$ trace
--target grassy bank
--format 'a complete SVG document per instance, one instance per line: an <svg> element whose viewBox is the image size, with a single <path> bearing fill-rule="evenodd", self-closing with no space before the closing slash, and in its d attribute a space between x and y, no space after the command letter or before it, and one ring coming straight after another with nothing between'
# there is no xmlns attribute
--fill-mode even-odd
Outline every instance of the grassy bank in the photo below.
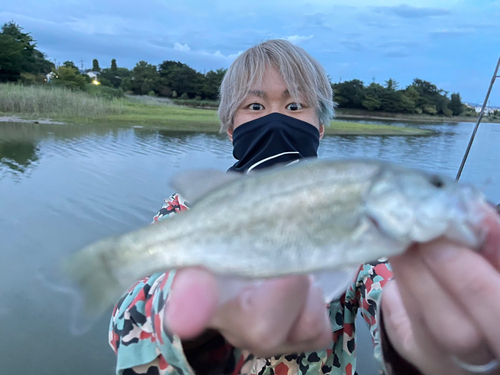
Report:
<svg viewBox="0 0 500 375"><path fill-rule="evenodd" d="M375 120L379 121L388 120L393 121L416 122L475 122L477 121L478 114L471 116L464 116L466 115L448 117L444 116L420 114L404 114L385 112L378 112L359 109L336 109L336 117L343 119L352 119ZM494 118L487 116L482 118L482 122L493 122L500 123L500 118Z"/></svg>
<svg viewBox="0 0 500 375"><path fill-rule="evenodd" d="M17 114L31 118L48 117L56 118L73 116L76 117L95 117L102 118L111 114L121 113L124 106L122 100L108 100L79 91L74 91L63 87L49 86L25 86L14 84L0 84L0 112L8 114Z"/></svg>
<svg viewBox="0 0 500 375"><path fill-rule="evenodd" d="M199 109L174 105L169 100L159 100L144 98L106 99L93 96L87 94L58 87L38 86L27 87L16 85L0 85L0 111L4 115L17 115L22 118L36 119L42 117L49 117L54 120L61 121L71 124L98 124L120 126L136 126L153 127L176 131L219 132L219 122L215 110ZM326 130L326 134L349 135L427 135L429 131L384 125L364 124L352 122L333 121Z"/></svg>

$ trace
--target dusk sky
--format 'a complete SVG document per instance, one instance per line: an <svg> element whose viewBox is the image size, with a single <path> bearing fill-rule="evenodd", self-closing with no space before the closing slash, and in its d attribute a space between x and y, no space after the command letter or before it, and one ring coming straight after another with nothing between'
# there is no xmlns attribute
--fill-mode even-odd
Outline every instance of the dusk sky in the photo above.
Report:
<svg viewBox="0 0 500 375"><path fill-rule="evenodd" d="M287 0L261 1L213 0L152 0L148 1L74 0L25 0L9 1L3 0L0 9L0 23L15 21L36 39L40 50L59 63L72 59L79 67L90 68L94 58L98 58L101 68L109 67L111 59L115 58L119 66L131 68L141 59L156 65L165 60L178 60L202 72L223 67L227 68L237 55L252 45L270 38L286 38L306 49L324 65L332 81L359 79L368 84L374 81L382 84L391 77L404 88L416 78L427 80L450 93L459 91L465 102L482 103L500 53L500 0L310 0L306 2ZM492 106L500 106L500 78L489 99Z"/></svg>

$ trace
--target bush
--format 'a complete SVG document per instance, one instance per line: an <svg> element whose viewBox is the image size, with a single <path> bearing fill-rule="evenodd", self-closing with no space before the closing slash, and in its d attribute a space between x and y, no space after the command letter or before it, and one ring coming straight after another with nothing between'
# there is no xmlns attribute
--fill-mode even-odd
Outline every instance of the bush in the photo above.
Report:
<svg viewBox="0 0 500 375"><path fill-rule="evenodd" d="M117 89L107 86L88 84L84 86L83 91L93 96L102 98L110 100L115 99L119 99L124 97L124 93L122 89Z"/></svg>
<svg viewBox="0 0 500 375"><path fill-rule="evenodd" d="M180 98L182 100L189 100L189 97L187 93L183 93Z"/></svg>
<svg viewBox="0 0 500 375"><path fill-rule="evenodd" d="M23 71L20 75L20 82L25 85L39 84L43 84L45 82L46 76L43 74L35 74L24 72Z"/></svg>
<svg viewBox="0 0 500 375"><path fill-rule="evenodd" d="M174 98L173 103L177 105L193 107L203 107L216 108L219 106L219 102L217 101L201 100L200 101L194 100L187 100L175 99Z"/></svg>

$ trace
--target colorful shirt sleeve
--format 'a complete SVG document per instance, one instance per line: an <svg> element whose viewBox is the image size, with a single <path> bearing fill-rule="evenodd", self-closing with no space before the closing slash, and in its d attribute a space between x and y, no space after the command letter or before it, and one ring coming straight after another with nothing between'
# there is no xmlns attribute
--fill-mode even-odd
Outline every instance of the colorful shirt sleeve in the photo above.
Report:
<svg viewBox="0 0 500 375"><path fill-rule="evenodd" d="M194 374L194 370L188 361L180 339L173 335L168 334L163 328L164 309L175 274L175 270L165 273L156 273L137 282L117 304L113 312L110 324L109 337L109 342L117 357L116 373L126 375L144 374L153 375L171 374L175 375ZM231 368L235 369L236 363L235 358L240 358L240 353L222 339L208 341L202 348L195 364L202 368L217 368L218 364L227 367L221 370L225 373L232 373ZM179 194L174 194L165 200L163 206L154 217L153 224L189 208L183 198Z"/></svg>

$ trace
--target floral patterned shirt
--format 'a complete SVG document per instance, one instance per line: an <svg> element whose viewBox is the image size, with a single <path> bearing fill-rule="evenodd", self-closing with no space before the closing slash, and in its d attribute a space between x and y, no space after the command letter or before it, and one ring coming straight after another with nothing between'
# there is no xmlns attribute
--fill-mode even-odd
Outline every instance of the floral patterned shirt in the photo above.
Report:
<svg viewBox="0 0 500 375"><path fill-rule="evenodd" d="M369 326L374 345L375 358L382 364L382 354L377 314L382 287L393 276L389 264L385 262L361 265L357 277L341 298L325 306L329 312L332 334L329 349L305 353L298 353L269 358L257 358L250 353L233 347L221 337L205 344L196 360L204 368L218 368L217 374L284 375L318 375L322 374L343 375L355 375L356 371L355 319L358 311ZM187 359L180 339L167 333L163 328L164 309L175 274L175 270L165 273L157 273L136 282L116 305L111 318L109 334L110 345L117 355L116 373L126 375L146 374L151 375L163 375L168 374L181 375L194 374L193 368ZM188 209L187 204L179 194L172 194L154 218L154 223L169 216Z"/></svg>

